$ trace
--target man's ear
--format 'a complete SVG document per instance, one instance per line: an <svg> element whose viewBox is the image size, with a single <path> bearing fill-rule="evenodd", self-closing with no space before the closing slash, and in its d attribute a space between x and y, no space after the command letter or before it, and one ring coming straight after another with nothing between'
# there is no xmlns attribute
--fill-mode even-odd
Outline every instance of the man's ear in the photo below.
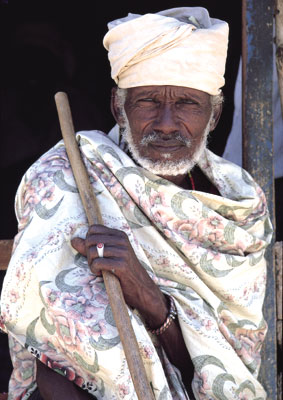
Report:
<svg viewBox="0 0 283 400"><path fill-rule="evenodd" d="M222 113L223 105L222 101L221 103L218 104L213 106L213 117L210 124L210 131L213 131L216 127L219 121L220 117Z"/></svg>
<svg viewBox="0 0 283 400"><path fill-rule="evenodd" d="M118 103L117 96L117 87L113 87L111 91L111 102L110 106L112 114L115 120L120 127L122 127L124 122L124 121L120 107Z"/></svg>

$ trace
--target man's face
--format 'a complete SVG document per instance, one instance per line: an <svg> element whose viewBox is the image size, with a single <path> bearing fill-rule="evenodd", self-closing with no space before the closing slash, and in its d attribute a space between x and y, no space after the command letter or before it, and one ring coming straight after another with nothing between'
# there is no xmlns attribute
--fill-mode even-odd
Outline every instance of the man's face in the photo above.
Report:
<svg viewBox="0 0 283 400"><path fill-rule="evenodd" d="M207 135L210 130L210 121L212 113L212 108L209 94L192 88L172 86L146 86L128 89L125 104L125 111L127 119L126 130L124 134L134 158L144 167L159 175L174 175L183 174L192 168L198 160L205 148Z"/></svg>

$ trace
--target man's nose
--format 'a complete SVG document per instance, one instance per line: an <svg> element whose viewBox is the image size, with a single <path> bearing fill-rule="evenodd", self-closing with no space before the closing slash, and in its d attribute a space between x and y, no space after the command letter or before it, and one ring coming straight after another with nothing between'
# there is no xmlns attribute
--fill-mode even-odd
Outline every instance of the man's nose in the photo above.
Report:
<svg viewBox="0 0 283 400"><path fill-rule="evenodd" d="M171 104L167 104L159 107L158 111L158 115L157 115L153 125L153 129L154 131L166 134L171 134L174 132L178 131L178 124L176 118L174 107L175 106Z"/></svg>

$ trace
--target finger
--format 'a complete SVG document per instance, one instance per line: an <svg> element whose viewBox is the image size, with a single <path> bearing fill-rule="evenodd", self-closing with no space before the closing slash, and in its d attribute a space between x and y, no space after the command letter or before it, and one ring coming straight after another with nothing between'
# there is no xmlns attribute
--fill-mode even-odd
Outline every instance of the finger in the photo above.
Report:
<svg viewBox="0 0 283 400"><path fill-rule="evenodd" d="M72 239L71 242L72 247L76 250L81 254L85 256L87 255L86 248L85 240L78 237L76 237Z"/></svg>
<svg viewBox="0 0 283 400"><path fill-rule="evenodd" d="M127 238L118 237L110 235L96 234L88 234L86 239L86 243L85 244L88 249L92 246L96 246L98 243L102 243L106 246L113 246L128 247L129 242Z"/></svg>
<svg viewBox="0 0 283 400"><path fill-rule="evenodd" d="M91 263L93 259L100 258L107 258L118 259L116 258L123 259L124 263L127 258L128 252L126 248L125 247L108 245L109 244L105 244L104 247L103 253L103 257L99 257L98 253L97 246L95 245L88 247L88 254L89 262Z"/></svg>
<svg viewBox="0 0 283 400"><path fill-rule="evenodd" d="M95 258L89 265L91 270L94 274L98 275L103 271L108 271L113 273L118 277L125 270L124 265L123 260L122 260L118 258L112 259L114 258Z"/></svg>
<svg viewBox="0 0 283 400"><path fill-rule="evenodd" d="M91 234L105 234L111 236L123 237L127 237L127 235L122 231L117 229L113 229L105 226L103 225L96 224L90 226L88 231L88 235Z"/></svg>

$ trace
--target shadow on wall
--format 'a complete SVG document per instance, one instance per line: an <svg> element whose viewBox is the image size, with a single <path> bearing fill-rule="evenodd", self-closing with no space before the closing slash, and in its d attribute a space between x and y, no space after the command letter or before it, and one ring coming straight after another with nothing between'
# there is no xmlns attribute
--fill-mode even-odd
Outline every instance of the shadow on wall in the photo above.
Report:
<svg viewBox="0 0 283 400"><path fill-rule="evenodd" d="M72 107L75 126L78 130L95 128L102 129L101 114L91 98L82 90L75 85L75 77L77 65L76 58L71 43L67 41L53 24L44 22L19 23L14 32L11 32L10 45L5 58L5 79L2 83L0 91L1 107L1 119L0 123L1 135L0 163L2 179L4 178L5 196L1 198L1 212L5 222L5 231L0 233L2 238L12 238L16 231L14 216L9 215L16 189L25 170L42 154L59 141L61 137L53 94L62 89L68 93Z"/></svg>

